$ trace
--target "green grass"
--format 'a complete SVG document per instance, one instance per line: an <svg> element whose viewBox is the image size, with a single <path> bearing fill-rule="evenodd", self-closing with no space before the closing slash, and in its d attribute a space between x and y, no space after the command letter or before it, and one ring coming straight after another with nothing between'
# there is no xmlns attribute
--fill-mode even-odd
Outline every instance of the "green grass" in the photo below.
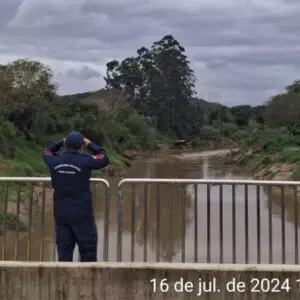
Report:
<svg viewBox="0 0 300 300"><path fill-rule="evenodd" d="M300 161L300 148L298 147L288 147L290 148L285 148L282 152L278 154L278 161L281 162L290 163L294 163Z"/></svg>
<svg viewBox="0 0 300 300"><path fill-rule="evenodd" d="M35 174L43 174L47 173L47 169L43 161L42 160L42 156L41 156L43 149L42 147L32 144L34 145L24 145L18 148L16 154L16 158L15 163L13 160L13 165L20 165L22 168L22 163L23 165L23 169L26 174L29 174L26 176L32 176Z"/></svg>
<svg viewBox="0 0 300 300"><path fill-rule="evenodd" d="M0 176L31 176L46 175L48 174L48 170L43 161L41 156L43 149L41 146L27 142L20 142L16 150L16 154L15 159L11 160L5 159L2 157L0 157ZM124 160L122 156L118 154L110 147L105 145L110 161L110 165L121 169L125 167ZM52 136L45 139L45 145L49 144L52 141L58 140L62 137L56 136Z"/></svg>
<svg viewBox="0 0 300 300"><path fill-rule="evenodd" d="M17 146L15 155L15 159L8 161L8 166L2 169L0 175L17 176L34 176L39 174L43 175L47 173L47 169L42 160L41 153L42 155L43 148L39 146L34 144L30 144L22 141Z"/></svg>
<svg viewBox="0 0 300 300"><path fill-rule="evenodd" d="M255 155L248 161L248 165L251 170L253 170L265 165L270 161L269 157L266 156L261 154L257 154L259 155Z"/></svg>
<svg viewBox="0 0 300 300"><path fill-rule="evenodd" d="M157 130L158 131L155 131L156 138L158 143L163 144L170 144L173 140L173 138L172 137L165 134Z"/></svg>
<svg viewBox="0 0 300 300"><path fill-rule="evenodd" d="M42 147L34 144L30 144L25 142L19 144L16 150L16 155L15 159L11 160L5 159L2 157L0 157L0 176L29 176L27 177L36 176L45 176L49 175L49 171L43 161L41 156L43 149ZM110 160L110 165L119 170L124 170L126 167L126 163L124 158L120 155L116 153L113 149L108 146L104 146L107 152ZM53 140L57 140L60 138L52 139ZM98 174L96 171L95 175Z"/></svg>
<svg viewBox="0 0 300 300"><path fill-rule="evenodd" d="M122 157L118 154L111 148L107 146L104 146L110 161L110 164L118 166L122 167L121 166L123 165L122 161Z"/></svg>
<svg viewBox="0 0 300 300"><path fill-rule="evenodd" d="M285 147L284 150L278 153L267 154L262 151L258 151L246 160L246 164L248 165L251 170L254 170L260 167L260 166L269 164L274 163L286 163L288 164L300 162L300 148L298 147Z"/></svg>

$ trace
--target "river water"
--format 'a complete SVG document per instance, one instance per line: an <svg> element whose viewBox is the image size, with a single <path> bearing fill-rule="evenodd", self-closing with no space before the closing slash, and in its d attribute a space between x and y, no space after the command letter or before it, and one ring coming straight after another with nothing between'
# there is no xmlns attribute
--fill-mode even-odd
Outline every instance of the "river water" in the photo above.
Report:
<svg viewBox="0 0 300 300"><path fill-rule="evenodd" d="M259 192L259 212L257 205L257 191L255 186L248 186L248 212L245 216L245 189L243 185L236 186L235 197L235 219L233 212L233 197L232 186L223 186L222 193L222 210L220 214L220 186L212 185L210 189L210 201L207 205L207 185L197 185L196 190L197 194L195 202L194 186L188 185L183 187L160 185L157 191L157 185L150 185L146 191L143 185L135 186L135 201L132 203L132 189L131 185L124 185L123 190L122 231L122 261L129 261L133 258L137 261L154 261L159 257L160 261L194 262L195 254L198 262L207 262L208 256L211 262L236 263L256 263L260 259L260 263L269 263L270 238L269 221L272 221L272 243L273 263L282 263L282 228L285 233L284 237L286 258L285 263L295 263L295 239L298 235L298 223L295 227L295 210L291 199L285 198L284 215L285 219L282 223L281 214L282 210L280 196L272 194L272 200L265 189L261 188ZM218 152L190 153L175 150L167 153L146 154L135 161L125 177L132 178L161 178L222 179L252 179L251 175L247 174L236 166L224 164L225 160ZM109 224L109 236L108 257L109 261L117 261L117 245L118 195L117 184L121 178L109 179L111 186ZM101 187L94 191L95 213L99 235L98 261L103 260L104 202L104 191ZM48 211L45 218L43 260L52 260L54 256L53 229L52 211ZM31 260L41 260L40 230L38 229L31 234L30 252ZM19 242L18 260L27 260L28 248L28 235L24 232ZM7 246L6 259L14 259L15 251L13 235L7 239ZM220 234L220 217L222 221L223 234ZM78 261L78 252L76 247L74 259ZM248 242L248 262L246 258L246 246ZM235 234L236 246L234 247L233 227ZM195 246L195 232L199 242ZM145 194L147 198L147 209L145 210ZM248 227L245 226L245 220L248 216ZM207 208L210 208L210 218L208 218ZM135 217L132 224L133 208ZM260 224L258 228L258 212ZM147 218L145 227L145 213ZM156 200L159 192L159 201ZM159 230L156 228L159 221ZM131 239L134 232L134 240ZM209 225L209 235L207 229Z"/></svg>

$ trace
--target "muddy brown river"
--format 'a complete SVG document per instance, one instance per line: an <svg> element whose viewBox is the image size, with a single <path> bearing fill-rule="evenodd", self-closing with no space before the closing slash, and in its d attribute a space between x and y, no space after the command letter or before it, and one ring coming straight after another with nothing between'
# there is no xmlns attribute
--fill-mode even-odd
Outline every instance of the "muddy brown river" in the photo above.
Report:
<svg viewBox="0 0 300 300"><path fill-rule="evenodd" d="M228 185L223 186L220 198L220 185L211 185L209 202L207 196L207 186L203 184L196 186L196 191L194 185L174 186L151 184L147 188L143 184L135 186L133 201L132 185L123 185L123 205L121 213L122 232L121 236L122 246L121 253L123 261L155 261L194 262L195 258L199 262L248 263L270 263L269 255L272 251L272 263L281 263L284 251L285 263L295 263L297 256L295 241L298 237L298 224L296 223L298 207L295 212L293 199L288 197L284 199L285 204L283 209L280 195L269 193L262 186L259 191L259 208L257 204L257 190L255 186L248 186L248 209L245 215L245 187L241 185L236 185L234 196L232 186ZM251 175L247 174L235 165L226 165L224 157L219 155L219 152L189 153L174 150L170 153L147 154L137 159L125 177L130 178L166 178L215 179L252 179ZM118 194L117 184L121 178L108 179L111 185L109 204L108 261L116 261L119 243L118 234ZM95 214L99 233L98 256L99 261L103 260L103 248L105 205L105 195L104 190L100 185L94 192ZM52 211L48 211L45 216L43 259L47 261L52 260L55 255L53 239L53 226ZM41 260L40 227L31 233L31 260ZM27 260L28 248L28 233L21 233L19 242L18 260ZM13 260L15 253L15 237L13 233L7 237L6 254L6 259ZM78 260L78 252L76 247L74 256L74 260ZM284 222L282 218L282 211L284 211ZM197 194L195 199L195 190Z"/></svg>

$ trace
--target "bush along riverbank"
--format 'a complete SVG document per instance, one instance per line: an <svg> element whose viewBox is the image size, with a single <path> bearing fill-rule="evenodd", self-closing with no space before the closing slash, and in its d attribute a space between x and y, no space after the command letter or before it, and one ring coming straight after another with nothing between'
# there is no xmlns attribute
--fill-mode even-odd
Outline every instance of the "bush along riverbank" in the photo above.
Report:
<svg viewBox="0 0 300 300"><path fill-rule="evenodd" d="M243 140L243 144L238 151L235 151L232 156L231 163L235 163L253 174L253 178L260 180L285 181L300 181L300 148L298 135L294 134L286 128L282 127L283 128L265 128L255 131L249 132L247 139ZM290 195L294 194L294 189L290 187L286 187L284 192ZM280 192L280 188L274 187L273 189L276 193ZM298 192L299 195L299 188L297 188Z"/></svg>
<svg viewBox="0 0 300 300"><path fill-rule="evenodd" d="M248 133L242 141L239 150L233 154L232 162L244 167L253 173L254 177L258 179L292 181L300 181L300 150L299 137L283 126L282 128L255 128L249 129Z"/></svg>
<svg viewBox="0 0 300 300"><path fill-rule="evenodd" d="M286 159L285 155L289 155L293 154L300 155L300 148L294 149L286 149L282 154L274 155L275 156L269 155L269 156L262 153L256 153L252 150L242 148L234 152L232 156L231 163L235 163L240 166L245 168L252 173L255 179L264 180L292 181L298 181L300 178L299 168L300 164L295 161L290 161Z"/></svg>

